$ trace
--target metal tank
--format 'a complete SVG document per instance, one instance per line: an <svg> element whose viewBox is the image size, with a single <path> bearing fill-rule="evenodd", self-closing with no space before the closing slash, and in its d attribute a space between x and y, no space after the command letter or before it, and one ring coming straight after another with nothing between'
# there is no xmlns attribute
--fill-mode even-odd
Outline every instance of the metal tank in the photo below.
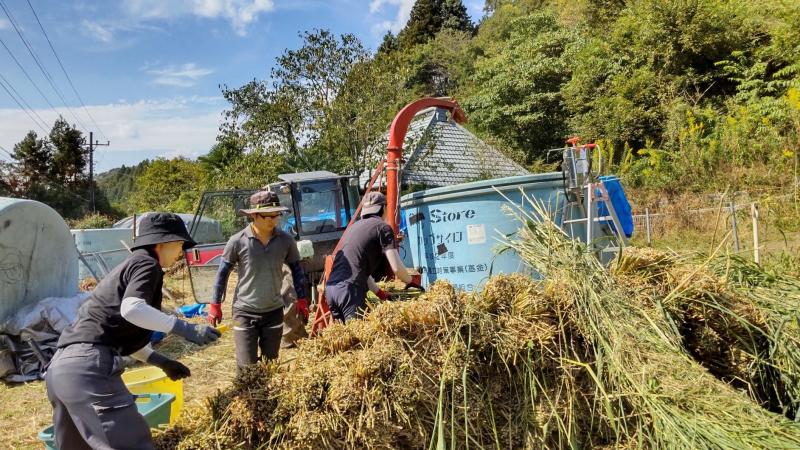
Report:
<svg viewBox="0 0 800 450"><path fill-rule="evenodd" d="M503 212L503 205L509 205L509 200L517 205L524 204L525 210L532 211L532 206L527 199L523 202L523 192L528 199L535 200L545 207L560 225L564 211L566 180L562 172L518 176L468 183L420 191L401 197L402 216L405 238L400 251L406 265L420 271L423 285L427 285L438 279L447 279L456 287L469 291L477 290L490 275L518 272L530 273L516 253L509 251L499 254L497 250L502 236L516 232L521 227L517 220ZM575 224L568 227L573 236L582 236L585 232L585 224Z"/></svg>
<svg viewBox="0 0 800 450"><path fill-rule="evenodd" d="M106 228L102 229L77 229L71 230L77 250L82 254L87 265L79 264L79 278L83 279L92 276L100 280L115 267L124 261L130 254L128 249L132 244L133 239L132 228Z"/></svg>

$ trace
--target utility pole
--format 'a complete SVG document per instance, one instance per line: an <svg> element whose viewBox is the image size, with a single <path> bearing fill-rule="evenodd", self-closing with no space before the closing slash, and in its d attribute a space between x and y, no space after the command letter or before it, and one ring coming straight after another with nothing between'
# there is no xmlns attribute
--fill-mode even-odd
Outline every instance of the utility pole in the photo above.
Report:
<svg viewBox="0 0 800 450"><path fill-rule="evenodd" d="M100 142L93 139L93 132L90 131L89 141L88 145L89 161L89 179L91 200L91 204L92 212L96 212L95 201L95 188L93 180L93 162L93 154L95 147L102 146L109 146L111 141L108 141L104 144L98 143Z"/></svg>

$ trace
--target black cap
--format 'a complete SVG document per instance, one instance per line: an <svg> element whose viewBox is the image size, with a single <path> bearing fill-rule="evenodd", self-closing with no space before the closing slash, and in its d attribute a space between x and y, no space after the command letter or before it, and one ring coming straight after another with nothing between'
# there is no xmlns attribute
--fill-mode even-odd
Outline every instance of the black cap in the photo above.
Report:
<svg viewBox="0 0 800 450"><path fill-rule="evenodd" d="M155 244L176 241L184 241L183 248L185 250L193 247L197 244L190 236L182 219L177 215L173 213L166 213L158 212L146 215L137 226L137 234L134 239L134 245L130 248L134 249Z"/></svg>

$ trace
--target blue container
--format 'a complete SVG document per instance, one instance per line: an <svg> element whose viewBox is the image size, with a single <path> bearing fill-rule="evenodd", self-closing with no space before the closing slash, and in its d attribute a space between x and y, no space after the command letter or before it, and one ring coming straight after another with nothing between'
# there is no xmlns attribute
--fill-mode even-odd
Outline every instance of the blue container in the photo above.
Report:
<svg viewBox="0 0 800 450"><path fill-rule="evenodd" d="M137 409L151 428L155 428L169 423L170 415L170 405L175 399L174 394L138 394L136 402ZM38 439L43 442L46 450L58 450L55 445L54 428L52 425L38 433Z"/></svg>
<svg viewBox="0 0 800 450"><path fill-rule="evenodd" d="M496 250L500 243L499 237L516 232L519 228L519 222L502 211L502 205L509 205L509 199L516 204L523 204L523 191L528 198L542 203L559 224L565 200L565 181L562 172L517 176L469 183L421 191L406 195L401 198L402 216L401 227L405 225L405 239L400 252L406 265L420 269L423 285L427 285L438 279L447 279L455 286L467 291L477 290L489 276L504 273L522 272L531 274L516 254L508 251L498 255ZM585 224L577 223L567 228L575 236L585 236ZM525 208L530 211L532 205L525 199Z"/></svg>

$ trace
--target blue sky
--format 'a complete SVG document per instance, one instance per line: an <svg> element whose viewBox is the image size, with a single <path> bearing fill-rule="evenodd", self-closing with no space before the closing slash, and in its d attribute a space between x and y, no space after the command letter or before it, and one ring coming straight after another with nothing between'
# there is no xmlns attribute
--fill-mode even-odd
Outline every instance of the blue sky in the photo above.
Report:
<svg viewBox="0 0 800 450"><path fill-rule="evenodd" d="M297 32L324 27L336 33L354 33L369 49L377 48L387 28L397 32L406 22L414 0L126 0L114 1L0 0L0 95L0 147L8 151L31 129L43 134L36 122L42 121L48 130L59 113L85 131L94 131L96 139L112 141L110 147L101 147L96 155L98 173L120 165L136 163L146 158L203 155L213 145L225 101L220 97L219 85L239 86L255 78L266 78L277 55L300 44ZM34 10L86 108L71 88L37 22ZM463 1L475 21L480 17L483 0ZM20 32L44 70L40 68L16 30ZM18 105L3 86L24 106ZM0 160L9 156L0 149Z"/></svg>

